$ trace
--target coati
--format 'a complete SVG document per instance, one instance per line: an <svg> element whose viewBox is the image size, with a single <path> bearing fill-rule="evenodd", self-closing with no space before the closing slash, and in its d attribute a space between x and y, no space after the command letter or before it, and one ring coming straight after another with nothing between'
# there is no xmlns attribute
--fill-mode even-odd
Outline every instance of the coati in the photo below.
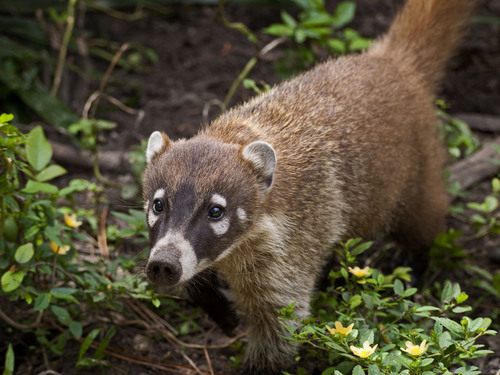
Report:
<svg viewBox="0 0 500 375"><path fill-rule="evenodd" d="M438 138L433 100L448 57L456 47L473 6L471 0L408 0L387 33L365 53L330 60L223 114L191 139L173 142L163 133L156 131L150 136L146 152L147 164L144 179L144 199L152 249L145 269L153 284L182 285L194 280L202 285L204 272L217 272L228 284L235 297L235 308L250 324L249 343L243 360L246 373L261 374L277 373L291 357L294 348L281 336L284 332L277 318L277 309L296 301L295 310L301 318L308 315L310 298L316 279L330 252L330 245L353 237L376 238L390 236L405 248L410 259L430 245L435 235L442 230L448 201L443 180L444 150Z"/></svg>

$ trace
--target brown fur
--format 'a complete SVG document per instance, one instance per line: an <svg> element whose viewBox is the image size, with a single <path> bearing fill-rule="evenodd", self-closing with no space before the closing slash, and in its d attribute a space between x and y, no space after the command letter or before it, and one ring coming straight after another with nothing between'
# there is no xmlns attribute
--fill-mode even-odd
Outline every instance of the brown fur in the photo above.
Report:
<svg viewBox="0 0 500 375"><path fill-rule="evenodd" d="M222 236L223 246L214 250L209 266L222 274L235 294L237 310L250 322L251 330L245 361L246 371L258 374L278 372L294 350L278 335L284 333L276 317L276 309L295 301L297 314L305 318L309 311L309 296L332 243L353 237L376 238L391 235L408 249L409 256L429 246L435 235L444 228L444 218L448 203L443 180L445 153L438 139L433 103L436 88L444 69L445 61L456 47L473 2L465 0L409 0L386 36L364 54L329 61L222 115L192 140L173 143L168 140L152 160L145 175L145 199L150 200L155 191L165 185L175 192L184 184L192 184L196 193L219 192L247 212L247 218L237 224L230 237ZM253 141L265 141L275 150L277 161L271 188L263 184L258 164L244 158L244 148Z"/></svg>

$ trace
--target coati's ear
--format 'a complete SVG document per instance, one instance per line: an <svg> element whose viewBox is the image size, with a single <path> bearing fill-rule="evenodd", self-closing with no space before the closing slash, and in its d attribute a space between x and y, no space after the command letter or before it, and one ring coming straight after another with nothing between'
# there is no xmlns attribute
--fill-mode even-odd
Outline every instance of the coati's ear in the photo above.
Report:
<svg viewBox="0 0 500 375"><path fill-rule="evenodd" d="M168 146L170 144L170 140L166 134L158 131L154 131L149 138L146 153L146 159L148 164L150 163L154 155L165 150Z"/></svg>
<svg viewBox="0 0 500 375"><path fill-rule="evenodd" d="M242 157L251 163L265 185L265 189L269 189L271 187L273 180L273 176L276 164L276 155L272 146L266 142L260 141L256 141L245 146L242 152Z"/></svg>

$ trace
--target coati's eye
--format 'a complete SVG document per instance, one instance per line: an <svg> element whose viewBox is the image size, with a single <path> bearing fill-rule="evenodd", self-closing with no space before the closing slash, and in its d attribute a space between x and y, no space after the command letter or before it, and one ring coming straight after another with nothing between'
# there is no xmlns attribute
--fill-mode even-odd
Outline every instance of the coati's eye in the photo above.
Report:
<svg viewBox="0 0 500 375"><path fill-rule="evenodd" d="M162 201L160 199L156 199L153 203L153 209L154 213L158 214L162 212L164 210L164 206Z"/></svg>
<svg viewBox="0 0 500 375"><path fill-rule="evenodd" d="M218 206L214 206L210 208L208 214L209 218L216 220L220 219L222 218L224 214L224 210L222 207Z"/></svg>

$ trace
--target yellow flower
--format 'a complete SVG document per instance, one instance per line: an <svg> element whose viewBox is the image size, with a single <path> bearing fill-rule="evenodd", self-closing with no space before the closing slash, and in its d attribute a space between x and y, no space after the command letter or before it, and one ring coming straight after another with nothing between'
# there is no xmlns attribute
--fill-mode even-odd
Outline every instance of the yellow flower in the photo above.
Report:
<svg viewBox="0 0 500 375"><path fill-rule="evenodd" d="M336 335L334 334L338 333L344 336L348 335L351 332L354 325L353 323L346 327L343 327L342 323L341 323L338 321L336 321L335 324L335 328L330 328L330 327L326 325L326 327L332 335Z"/></svg>
<svg viewBox="0 0 500 375"><path fill-rule="evenodd" d="M361 358L366 358L373 354L377 348L378 344L372 347L370 347L369 341L365 341L362 348L359 348L351 345L350 348L353 353L357 356Z"/></svg>
<svg viewBox="0 0 500 375"><path fill-rule="evenodd" d="M81 221L77 221L77 216L74 212L73 214L64 213L64 220L67 226L71 227L72 228L78 228L82 223Z"/></svg>
<svg viewBox="0 0 500 375"><path fill-rule="evenodd" d="M406 344L406 348L400 348L401 350L410 354L414 356L418 356L424 353L428 347L428 345L426 345L426 340L423 340L420 346L414 345L412 342L408 341L404 344Z"/></svg>
<svg viewBox="0 0 500 375"><path fill-rule="evenodd" d="M370 267L367 266L362 269L361 269L357 266L353 268L352 267L348 267L349 272L360 278L368 275L372 272L371 271Z"/></svg>
<svg viewBox="0 0 500 375"><path fill-rule="evenodd" d="M53 252L61 255L65 255L70 249L70 245L68 245L61 247L54 242L52 241L50 241L50 247Z"/></svg>

